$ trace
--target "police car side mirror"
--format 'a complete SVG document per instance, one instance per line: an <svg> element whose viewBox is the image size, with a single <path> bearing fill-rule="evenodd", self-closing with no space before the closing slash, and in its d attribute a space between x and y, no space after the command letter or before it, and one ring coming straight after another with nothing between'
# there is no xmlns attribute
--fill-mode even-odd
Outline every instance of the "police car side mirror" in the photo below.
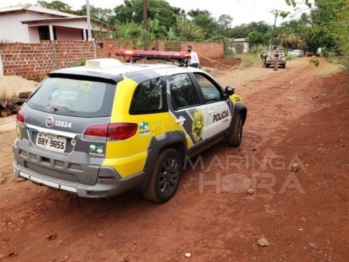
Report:
<svg viewBox="0 0 349 262"><path fill-rule="evenodd" d="M232 86L227 86L225 89L225 94L228 96L230 96L234 94L235 92L235 88L231 87Z"/></svg>

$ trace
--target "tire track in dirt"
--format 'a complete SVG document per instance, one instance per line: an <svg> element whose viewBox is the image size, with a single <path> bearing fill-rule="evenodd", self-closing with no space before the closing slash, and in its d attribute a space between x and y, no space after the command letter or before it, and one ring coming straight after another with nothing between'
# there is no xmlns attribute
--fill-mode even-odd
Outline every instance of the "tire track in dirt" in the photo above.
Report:
<svg viewBox="0 0 349 262"><path fill-rule="evenodd" d="M310 93L305 87L309 87L309 90L314 90L310 87L318 86L320 81L316 75L323 67L314 68L305 61L302 66L279 75L275 72L277 76L264 82L259 88L262 90L248 96L247 94L246 99L249 111L249 120L246 124L245 129L245 137L244 142L249 143L255 137L259 138L262 137L265 139L259 139L248 146L255 148L262 149L267 146L270 154L276 153L270 150L279 143L288 139L284 134L289 129L289 124L297 120L301 123L301 119L303 115L319 110L313 103L314 97L318 93ZM268 145L265 144L267 138L272 138Z"/></svg>

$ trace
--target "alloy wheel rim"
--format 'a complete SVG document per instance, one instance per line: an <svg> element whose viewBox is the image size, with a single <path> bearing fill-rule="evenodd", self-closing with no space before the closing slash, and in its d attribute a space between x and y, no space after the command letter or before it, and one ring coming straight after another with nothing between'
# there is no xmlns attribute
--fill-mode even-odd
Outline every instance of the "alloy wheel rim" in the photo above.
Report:
<svg viewBox="0 0 349 262"><path fill-rule="evenodd" d="M173 193L173 192L177 186L178 182L179 175L178 168L179 164L176 158L172 157L166 160L161 166L159 176L159 187L161 194L166 195Z"/></svg>

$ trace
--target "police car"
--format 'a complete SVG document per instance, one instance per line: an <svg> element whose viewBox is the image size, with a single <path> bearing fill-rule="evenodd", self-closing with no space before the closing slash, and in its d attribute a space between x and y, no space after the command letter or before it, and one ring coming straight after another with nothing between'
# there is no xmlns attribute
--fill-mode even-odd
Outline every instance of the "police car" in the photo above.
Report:
<svg viewBox="0 0 349 262"><path fill-rule="evenodd" d="M247 110L240 96L234 94L234 88L229 86L224 89L207 73L199 69L163 63L139 63L141 59L145 60L158 59L181 63L190 56L184 52L167 52L132 50L116 50L116 55L120 55L132 63L123 63L116 59L103 59L87 60L85 66L57 70L50 73L21 108L17 115L17 137L13 145L15 160L13 165L15 175L30 180L34 183L74 193L81 197L94 198L105 198L117 195L130 190L141 190L146 198L158 202L164 202L171 199L179 185L185 158L196 155L222 140L232 146L239 146L242 139L243 126L246 120Z"/></svg>

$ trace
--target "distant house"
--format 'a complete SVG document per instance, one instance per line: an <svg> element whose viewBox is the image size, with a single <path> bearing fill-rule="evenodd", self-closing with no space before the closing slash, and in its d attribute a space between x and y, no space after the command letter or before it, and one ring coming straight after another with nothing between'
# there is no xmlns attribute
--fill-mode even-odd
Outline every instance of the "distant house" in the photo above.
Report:
<svg viewBox="0 0 349 262"><path fill-rule="evenodd" d="M233 38L235 39L231 39L232 44L233 48L233 52L236 53L248 53L249 51L249 45L246 40L245 38Z"/></svg>
<svg viewBox="0 0 349 262"><path fill-rule="evenodd" d="M13 42L34 43L38 43L42 40L56 40L60 41L75 40L88 40L88 22L86 16L79 16L58 11L45 8L44 7L27 4L4 8L0 8L0 42ZM111 37L111 33L115 28L100 21L99 20L91 19L92 35L101 32Z"/></svg>

